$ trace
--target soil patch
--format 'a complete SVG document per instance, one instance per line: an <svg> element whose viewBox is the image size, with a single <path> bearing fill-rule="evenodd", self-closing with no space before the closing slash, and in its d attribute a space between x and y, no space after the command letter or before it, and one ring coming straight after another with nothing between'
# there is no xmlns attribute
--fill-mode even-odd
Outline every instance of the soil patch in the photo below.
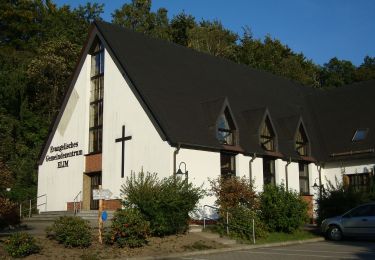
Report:
<svg viewBox="0 0 375 260"><path fill-rule="evenodd" d="M168 254L210 249L222 248L226 246L212 240L209 240L199 235L199 233L190 233L183 235L175 235L162 238L153 237L149 238L149 244L143 247L131 249L127 248L119 248L115 246L102 245L97 242L97 239L94 239L93 244L88 248L83 249L79 248L67 248L53 240L50 240L43 236L35 236L37 242L42 248L39 254L32 255L25 258L26 259L83 259L87 260L120 258L169 255ZM6 238L0 238L0 259L11 259L4 250L3 246L3 242Z"/></svg>

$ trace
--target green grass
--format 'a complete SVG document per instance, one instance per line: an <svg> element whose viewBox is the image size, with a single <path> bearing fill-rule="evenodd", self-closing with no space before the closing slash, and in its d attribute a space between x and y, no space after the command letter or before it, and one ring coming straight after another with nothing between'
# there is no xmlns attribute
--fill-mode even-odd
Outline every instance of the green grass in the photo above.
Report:
<svg viewBox="0 0 375 260"><path fill-rule="evenodd" d="M267 237L256 240L256 244L276 243L281 242L310 239L319 237L317 235L307 231L301 230L299 230L291 234L285 233L269 233Z"/></svg>

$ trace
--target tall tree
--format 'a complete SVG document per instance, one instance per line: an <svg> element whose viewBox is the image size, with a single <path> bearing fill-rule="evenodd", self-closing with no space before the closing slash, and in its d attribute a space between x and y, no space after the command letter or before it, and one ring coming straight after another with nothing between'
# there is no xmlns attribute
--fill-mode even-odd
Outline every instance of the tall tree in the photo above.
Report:
<svg viewBox="0 0 375 260"><path fill-rule="evenodd" d="M238 38L237 34L236 34L229 30L224 28L220 21L213 21L213 22L203 20L205 21L200 22L199 26L192 28L188 31L188 47L204 52L208 53L215 56L226 57L224 58L234 59L236 50L236 42Z"/></svg>
<svg viewBox="0 0 375 260"><path fill-rule="evenodd" d="M337 87L353 83L355 80L355 71L356 69L354 65L349 61L344 60L340 60L335 57L328 62L324 64L321 73L321 77L322 85L329 88L333 87Z"/></svg>
<svg viewBox="0 0 375 260"><path fill-rule="evenodd" d="M181 13L173 17L170 24L171 29L172 41L176 43L184 46L188 46L189 32L192 29L197 26L197 25L193 16L185 14L184 12Z"/></svg>

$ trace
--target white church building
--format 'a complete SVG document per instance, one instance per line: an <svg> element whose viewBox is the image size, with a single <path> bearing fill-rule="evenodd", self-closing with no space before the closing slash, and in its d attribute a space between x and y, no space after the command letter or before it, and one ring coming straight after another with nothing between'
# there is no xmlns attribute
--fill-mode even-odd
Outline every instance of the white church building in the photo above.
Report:
<svg viewBox="0 0 375 260"><path fill-rule="evenodd" d="M179 170L188 173L188 180L194 184L209 189L208 177L212 179L221 176L245 176L253 180L258 191L266 184L283 184L289 189L297 191L309 202L311 210L318 191L313 186L326 185L328 181L345 181L359 188L365 188L369 175L373 174L375 162L375 80L326 91L307 87L275 75L202 53L168 42L148 37L105 22L94 22L78 62L60 111L51 129L40 157L38 173L38 196L46 194L39 202L48 204L39 207L40 211L72 210L73 201L81 201L83 210L96 210L99 204L92 197L92 191L100 185L114 194L104 204L105 209L112 210L120 207L120 187L130 175L141 171L155 173L161 178L173 175ZM214 204L216 198L207 196L200 202L200 206Z"/></svg>

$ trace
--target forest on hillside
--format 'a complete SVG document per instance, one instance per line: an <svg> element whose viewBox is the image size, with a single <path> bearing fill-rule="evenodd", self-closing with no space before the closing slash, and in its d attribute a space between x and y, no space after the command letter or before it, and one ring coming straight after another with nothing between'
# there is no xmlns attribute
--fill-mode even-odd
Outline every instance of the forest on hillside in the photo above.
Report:
<svg viewBox="0 0 375 260"><path fill-rule="evenodd" d="M73 8L67 5L59 7L51 0L0 0L0 197L8 197L15 201L22 201L36 196L37 174L37 163L39 154L48 133L49 127L58 111L71 75L86 37L90 23L95 19L101 19L105 6L97 3L89 3ZM350 61L340 60L334 57L322 66L315 64L301 53L296 53L277 39L267 36L263 39L253 38L250 27L244 26L243 34L239 35L227 29L217 20L205 20L197 21L192 15L182 12L170 18L165 7L151 12L152 0L133 0L113 11L111 22L154 37L166 40L258 69L267 71L315 88L333 88L360 81L375 79L375 57L364 56L363 63L358 66L353 65ZM8 187L12 188L10 192L6 191Z"/></svg>

